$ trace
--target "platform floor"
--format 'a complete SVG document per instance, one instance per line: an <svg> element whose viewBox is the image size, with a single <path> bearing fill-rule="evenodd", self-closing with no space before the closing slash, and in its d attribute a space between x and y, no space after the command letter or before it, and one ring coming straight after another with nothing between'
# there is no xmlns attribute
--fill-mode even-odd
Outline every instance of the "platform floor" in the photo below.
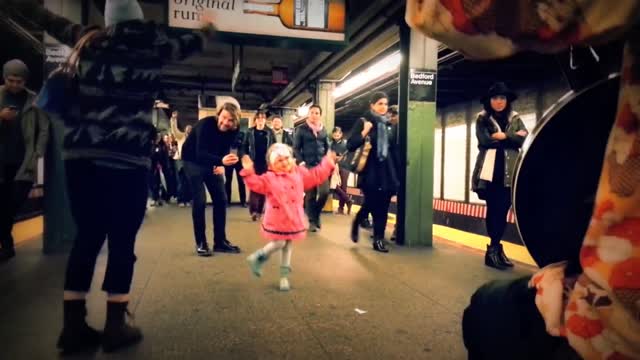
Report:
<svg viewBox="0 0 640 360"><path fill-rule="evenodd" d="M256 279L251 275L244 258L264 243L258 236L258 225L250 221L247 209L230 208L228 215L228 237L243 249L242 255L218 254L210 258L195 257L189 209L166 207L149 210L137 242L138 260L133 284L131 309L136 315L135 323L143 328L145 339L140 345L113 355L100 352L71 357L75 359L417 359L465 359L466 355L461 336L461 316L470 296L476 288L488 280L513 278L530 274L533 268L517 265L515 270L503 272L484 267L482 252L436 240L433 248L408 248L391 245L390 254L376 253L371 249L367 231L362 231L361 242L354 245L348 238L349 216L327 215L323 217L324 226L320 233L312 234L293 249L291 282L292 290L286 294L277 291L279 258L275 256L266 267L262 278ZM41 239L23 242L18 248L18 258L0 266L0 359L56 359L55 342L61 327L62 311L62 288L66 257L62 255L46 256L41 255ZM95 275L94 290L89 299L89 323L96 327L103 327L106 295L99 291L106 263L106 251L102 252ZM211 222L211 209L207 209L207 219Z"/></svg>

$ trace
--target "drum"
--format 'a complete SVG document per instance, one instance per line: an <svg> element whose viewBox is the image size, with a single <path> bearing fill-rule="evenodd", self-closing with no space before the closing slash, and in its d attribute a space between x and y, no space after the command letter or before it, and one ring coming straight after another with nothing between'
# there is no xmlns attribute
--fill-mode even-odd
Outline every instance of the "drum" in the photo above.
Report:
<svg viewBox="0 0 640 360"><path fill-rule="evenodd" d="M613 74L578 92L570 91L546 112L524 144L514 178L513 189L513 205L517 228L524 243L533 258L540 267L559 261L568 260L574 264L578 264L579 251L592 214L598 184L608 138L615 120L619 87L619 74Z"/></svg>

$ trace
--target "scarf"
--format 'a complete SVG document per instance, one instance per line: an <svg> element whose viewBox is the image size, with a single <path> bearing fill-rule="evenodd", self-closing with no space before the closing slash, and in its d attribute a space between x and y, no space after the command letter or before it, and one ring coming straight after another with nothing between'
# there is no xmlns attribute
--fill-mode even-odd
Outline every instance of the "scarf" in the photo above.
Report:
<svg viewBox="0 0 640 360"><path fill-rule="evenodd" d="M376 114L372 111L369 111L366 117L368 121L372 122L376 128L377 159L381 162L386 160L389 152L389 133L387 127L389 121L386 117Z"/></svg>
<svg viewBox="0 0 640 360"><path fill-rule="evenodd" d="M320 132L323 128L323 124L321 123L315 125L308 119L307 118L306 123L310 128L316 137L317 137Z"/></svg>

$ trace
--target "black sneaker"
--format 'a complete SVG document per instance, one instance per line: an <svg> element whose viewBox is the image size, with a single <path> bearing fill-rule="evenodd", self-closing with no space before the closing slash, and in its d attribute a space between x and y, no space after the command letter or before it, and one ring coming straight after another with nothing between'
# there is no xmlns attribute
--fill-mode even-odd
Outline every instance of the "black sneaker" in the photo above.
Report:
<svg viewBox="0 0 640 360"><path fill-rule="evenodd" d="M213 255L211 251L206 244L205 246L198 246L196 251L198 256L205 257L209 257Z"/></svg>
<svg viewBox="0 0 640 360"><path fill-rule="evenodd" d="M360 225L362 228L369 229L373 228L373 226L369 220L370 219L366 219L362 221Z"/></svg>
<svg viewBox="0 0 640 360"><path fill-rule="evenodd" d="M240 248L231 244L228 240L224 240L222 243L218 244L214 244L213 250L214 252L233 253L240 253Z"/></svg>

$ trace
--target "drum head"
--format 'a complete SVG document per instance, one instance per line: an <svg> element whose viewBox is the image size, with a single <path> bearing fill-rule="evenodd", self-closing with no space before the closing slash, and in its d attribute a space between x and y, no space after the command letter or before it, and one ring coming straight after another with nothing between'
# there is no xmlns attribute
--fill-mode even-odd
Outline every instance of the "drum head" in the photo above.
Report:
<svg viewBox="0 0 640 360"><path fill-rule="evenodd" d="M529 252L540 267L556 262L565 260L578 261L579 252L592 212L606 146L615 118L619 88L619 76L613 75L578 93L570 92L547 111L525 143L514 181L513 204L518 230Z"/></svg>

